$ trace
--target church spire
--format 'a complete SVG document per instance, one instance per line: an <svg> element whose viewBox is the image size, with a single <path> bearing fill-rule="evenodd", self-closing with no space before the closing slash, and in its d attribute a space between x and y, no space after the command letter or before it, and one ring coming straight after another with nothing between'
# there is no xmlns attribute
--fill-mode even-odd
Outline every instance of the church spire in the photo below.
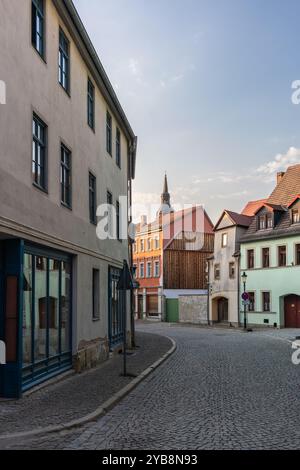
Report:
<svg viewBox="0 0 300 470"><path fill-rule="evenodd" d="M160 214L164 214L168 213L173 212L173 210L171 206L170 198L170 194L168 190L168 184L167 173L165 173L164 182L163 191L161 195L161 204L160 208L158 212L158 216Z"/></svg>

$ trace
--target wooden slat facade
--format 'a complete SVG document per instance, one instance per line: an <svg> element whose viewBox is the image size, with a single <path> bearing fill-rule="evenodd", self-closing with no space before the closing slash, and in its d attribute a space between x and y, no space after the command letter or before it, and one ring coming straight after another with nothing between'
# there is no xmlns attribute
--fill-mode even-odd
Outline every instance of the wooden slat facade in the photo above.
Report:
<svg viewBox="0 0 300 470"><path fill-rule="evenodd" d="M214 234L198 234L203 238L202 249L198 250L194 248L199 247L199 237L196 237L195 243L195 247L191 246L191 241L184 239L174 239L169 247L164 251L163 260L164 284L165 289L207 289L206 270L206 264L207 258L213 254L214 242ZM187 249L187 245L191 249Z"/></svg>

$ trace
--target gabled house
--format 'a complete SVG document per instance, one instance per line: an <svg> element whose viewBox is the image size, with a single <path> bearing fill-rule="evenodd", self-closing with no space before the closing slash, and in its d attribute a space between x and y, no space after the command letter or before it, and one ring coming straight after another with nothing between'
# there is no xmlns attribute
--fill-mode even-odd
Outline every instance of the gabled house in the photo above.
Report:
<svg viewBox="0 0 300 470"><path fill-rule="evenodd" d="M239 298L240 294L239 287L240 274L239 259L240 238L246 231L250 225L253 219L253 214L251 211L262 205L263 201L254 201L247 205L243 212L247 212L247 215L234 212L225 209L214 228L215 235L214 252L213 256L209 260L209 319L210 323L225 323L234 326L238 326L239 322Z"/></svg>
<svg viewBox="0 0 300 470"><path fill-rule="evenodd" d="M279 327L300 327L300 165L295 165L287 169L286 173L279 173L276 187L266 202L257 210L250 226L241 238L241 271L245 271L247 275L247 281L246 288L250 296L249 312L247 312L249 324ZM244 315L241 307L241 321Z"/></svg>
<svg viewBox="0 0 300 470"><path fill-rule="evenodd" d="M160 319L164 318L169 321L178 321L178 298L182 295L207 295L206 262L213 251L214 236L213 231L213 224L202 206L198 206L174 212L170 203L170 196L168 189L167 177L165 177L163 193L161 199L161 206L154 221L148 224L146 217L142 216L141 223L136 226L136 236L133 250L134 254L133 261L136 268L136 276L139 286L135 294L135 310L137 318L144 318L148 317Z"/></svg>

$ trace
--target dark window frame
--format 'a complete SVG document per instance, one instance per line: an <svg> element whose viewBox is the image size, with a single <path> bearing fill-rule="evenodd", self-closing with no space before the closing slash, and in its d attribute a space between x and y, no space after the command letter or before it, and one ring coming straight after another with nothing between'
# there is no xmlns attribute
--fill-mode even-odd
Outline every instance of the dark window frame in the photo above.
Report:
<svg viewBox="0 0 300 470"><path fill-rule="evenodd" d="M278 267L286 267L287 265L287 246L285 245L281 245L279 246L278 247Z"/></svg>
<svg viewBox="0 0 300 470"><path fill-rule="evenodd" d="M45 0L32 0L31 22L31 37L32 45L36 51L44 61L45 59ZM38 31L38 20L42 28L41 32ZM38 42L38 37L41 44L41 49L39 49Z"/></svg>
<svg viewBox="0 0 300 470"><path fill-rule="evenodd" d="M94 132L95 130L95 87L93 83L90 78L88 78L87 89L87 119L88 125Z"/></svg>
<svg viewBox="0 0 300 470"><path fill-rule="evenodd" d="M296 244L295 247L295 262L296 266L299 266L300 264L300 244Z"/></svg>
<svg viewBox="0 0 300 470"><path fill-rule="evenodd" d="M112 155L112 117L108 110L107 112L106 119L106 148L107 152L111 157Z"/></svg>
<svg viewBox="0 0 300 470"><path fill-rule="evenodd" d="M96 214L97 210L97 181L95 175L91 172L89 172L89 213L90 223L97 225L97 218Z"/></svg>
<svg viewBox="0 0 300 470"><path fill-rule="evenodd" d="M61 201L61 205L71 210L72 210L72 152L61 142L61 146L60 177L60 185ZM68 157L69 161L65 158ZM67 179L69 182L67 183Z"/></svg>
<svg viewBox="0 0 300 470"><path fill-rule="evenodd" d="M247 251L247 269L254 269L255 265L255 253L254 249L250 249L248 250Z"/></svg>
<svg viewBox="0 0 300 470"><path fill-rule="evenodd" d="M249 294L249 300L248 311L250 312L254 312L255 310L255 292L251 291L247 293Z"/></svg>
<svg viewBox="0 0 300 470"><path fill-rule="evenodd" d="M219 263L218 263L214 265L214 279L216 280L220 280L221 276L221 268Z"/></svg>
<svg viewBox="0 0 300 470"><path fill-rule="evenodd" d="M47 147L48 127L39 117L36 113L33 113L32 124L32 173L33 185L42 191L47 192L48 188L48 170ZM42 132L42 138L38 135ZM38 155L40 155L40 164L39 162ZM38 177L39 173L40 168L40 177Z"/></svg>
<svg viewBox="0 0 300 470"><path fill-rule="evenodd" d="M116 201L116 232L117 240L121 242L121 234L120 230L121 226L120 224L121 224L120 216L121 218L120 209L120 205L119 201Z"/></svg>
<svg viewBox="0 0 300 470"><path fill-rule="evenodd" d="M68 38L60 26L59 31L59 83L68 95L70 95L70 42ZM64 63L66 63L66 69L65 71ZM64 77L66 82L64 84Z"/></svg>
<svg viewBox="0 0 300 470"><path fill-rule="evenodd" d="M270 291L263 291L262 294L262 311L265 312L270 312L271 310L271 295ZM267 296L267 301L266 299Z"/></svg>
<svg viewBox="0 0 300 470"><path fill-rule="evenodd" d="M117 128L116 131L116 162L117 166L121 169L121 147L121 132L119 128Z"/></svg>
<svg viewBox="0 0 300 470"><path fill-rule="evenodd" d="M229 278L231 279L235 279L236 273L235 266L235 262L229 262Z"/></svg>
<svg viewBox="0 0 300 470"><path fill-rule="evenodd" d="M95 268L93 268L92 275L92 317L93 321L99 321L100 319L100 294L101 296L100 289L100 270Z"/></svg>
<svg viewBox="0 0 300 470"><path fill-rule="evenodd" d="M262 267L265 268L269 268L270 266L270 248L268 247L263 247L262 250Z"/></svg>

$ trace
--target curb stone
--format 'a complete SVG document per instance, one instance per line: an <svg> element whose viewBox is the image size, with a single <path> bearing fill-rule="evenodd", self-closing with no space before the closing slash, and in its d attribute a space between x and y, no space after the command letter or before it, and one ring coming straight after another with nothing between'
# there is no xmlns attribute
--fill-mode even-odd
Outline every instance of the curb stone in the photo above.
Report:
<svg viewBox="0 0 300 470"><path fill-rule="evenodd" d="M64 431L80 427L98 419L109 411L138 385L157 368L171 356L175 351L177 347L176 342L168 336L164 336L171 341L172 347L158 360L142 372L128 384L107 400L94 411L85 416L67 423L58 425L54 425L29 431L0 435L0 442L6 440L21 438L31 437Z"/></svg>

